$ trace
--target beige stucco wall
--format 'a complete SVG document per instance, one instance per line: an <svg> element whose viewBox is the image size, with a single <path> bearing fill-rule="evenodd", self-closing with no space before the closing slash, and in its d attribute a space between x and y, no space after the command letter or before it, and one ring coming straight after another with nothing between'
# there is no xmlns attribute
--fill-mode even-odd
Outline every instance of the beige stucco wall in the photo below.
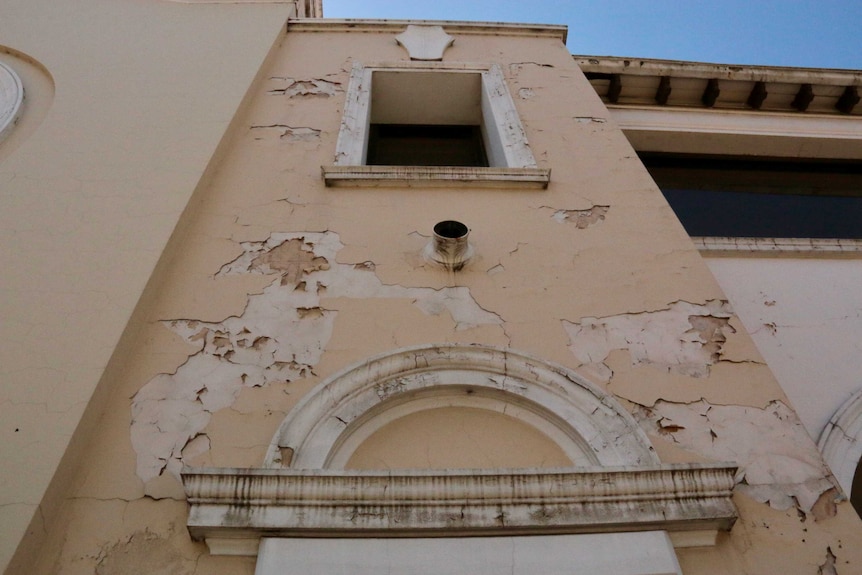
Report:
<svg viewBox="0 0 862 575"><path fill-rule="evenodd" d="M151 234L116 224L119 237L146 235L151 268L125 257L118 238L93 254L79 290L116 285L115 275L128 278L128 293L88 294L111 302L107 312L90 302L90 315L98 323L75 326L68 314L58 334L95 353L76 381L96 383L101 373L91 366L100 350L106 363L116 342L94 328L112 319L118 337L184 205L180 236L175 234L127 332L121 369L109 371L103 415L92 418L99 431L74 455L86 464L66 485L61 513L47 528L47 539L33 572L122 574L136 570L205 573L252 573L253 558L212 557L184 531L188 511L177 475L181 464L257 468L283 417L311 388L350 363L401 347L435 342L476 343L515 348L571 368L614 395L639 420L664 462L737 460L745 473L736 498L742 518L715 548L678 551L686 574L815 572L833 556L858 567L862 552L845 544L860 525L848 504L835 505L828 475L786 399L701 258L609 114L557 38L450 31L457 38L444 60L500 63L539 166L553 170L548 190L436 188L325 188L319 166L332 162L351 63L407 60L390 29L305 28L294 24L258 77L210 176L187 203L245 88L212 103L224 112L221 122L206 125L199 101L181 110L197 114L210 148L177 137L174 148L152 145L153 170L162 154L193 154L178 161L165 219ZM461 271L452 273L425 262L420 254L436 221L453 218L468 224L477 256ZM401 432L422 432L422 419L384 428L367 450L378 459L388 449L410 449L410 443L388 442ZM254 55L235 56L232 69L248 84L278 30L273 23L269 38L260 40ZM134 197L133 176L122 171L108 182L94 181L89 213L118 187ZM494 447L493 464L522 465L516 450L484 437ZM53 256L64 270L72 264L52 251L26 279L47 281ZM53 110L69 123L71 108L60 108L62 82L45 55L34 54L53 72L58 88ZM209 90L223 77L197 61L194 76ZM196 43L178 48L224 65ZM168 115L158 134L175 134L178 118ZM431 449L447 464L445 433ZM57 356L57 369L68 370L76 357ZM158 5L158 10L176 10L178 24L190 8ZM410 460L410 451L393 454L392 464ZM229 28L218 9L212 8L214 22ZM108 167L114 146L100 156ZM30 457L20 444L11 454Z"/></svg>
<svg viewBox="0 0 862 575"><path fill-rule="evenodd" d="M167 243L256 72L287 19L289 5L186 5L169 2L93 1L74 3L12 0L0 6L0 49L20 53L44 67L44 81L23 72L27 100L19 128L0 147L0 219L3 279L2 318L0 428L0 571L7 565L25 533L35 545L53 521L56 493L47 486L67 487L69 474L104 404L105 398L128 359L120 339Z"/></svg>
<svg viewBox="0 0 862 575"><path fill-rule="evenodd" d="M798 257L710 257L706 261L733 303L736 312L768 362L811 436L817 439L832 416L852 395L862 388L860 349L862 345L860 338L862 299L858 287L862 281L862 261L857 258L839 258L822 255L815 257L803 257Z"/></svg>

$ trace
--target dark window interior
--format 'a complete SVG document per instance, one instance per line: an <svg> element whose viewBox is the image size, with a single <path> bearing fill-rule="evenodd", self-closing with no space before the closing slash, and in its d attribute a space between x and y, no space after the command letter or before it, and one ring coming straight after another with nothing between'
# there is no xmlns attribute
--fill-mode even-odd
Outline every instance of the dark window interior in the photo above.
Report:
<svg viewBox="0 0 862 575"><path fill-rule="evenodd" d="M858 163L710 158L643 154L641 158L689 234L693 236L811 238L862 238L862 167Z"/></svg>
<svg viewBox="0 0 862 575"><path fill-rule="evenodd" d="M479 126L459 125L417 125L395 124L371 124L369 132L367 159L367 165L422 166L464 166L487 167L488 163Z"/></svg>
<svg viewBox="0 0 862 575"><path fill-rule="evenodd" d="M853 506L859 516L862 517L862 460L857 465L851 489L850 499Z"/></svg>

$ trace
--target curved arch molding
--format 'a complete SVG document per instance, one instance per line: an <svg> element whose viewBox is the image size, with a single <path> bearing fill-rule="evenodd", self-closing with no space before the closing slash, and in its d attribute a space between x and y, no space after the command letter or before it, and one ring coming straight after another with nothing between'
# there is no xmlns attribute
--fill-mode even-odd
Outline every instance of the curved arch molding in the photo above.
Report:
<svg viewBox="0 0 862 575"><path fill-rule="evenodd" d="M2 161L31 136L35 133L53 105L55 91L54 80L47 68L35 59L8 46L0 44L0 161Z"/></svg>
<svg viewBox="0 0 862 575"><path fill-rule="evenodd" d="M567 369L520 353L483 346L434 345L402 349L353 365L320 384L291 411L275 435L266 458L266 469L227 469L185 468L182 477L190 509L187 527L194 540L206 540L212 554L256 555L263 539L286 537L425 537L504 536L667 531L675 547L714 545L718 532L730 530L738 515L731 500L736 466L732 464L660 464L641 429L615 399ZM542 429L539 419L547 422L545 432L566 449L583 454L584 465L554 469L533 468L474 470L453 469L357 471L338 469L339 464L388 411L399 412L441 395L448 397L477 396L483 409L503 400L523 414L523 420Z"/></svg>
<svg viewBox="0 0 862 575"><path fill-rule="evenodd" d="M316 469L341 468L362 441L388 421L387 413L402 415L429 398L444 397L452 404L491 408L493 403L507 403L516 408L507 412L541 431L560 446L574 463L603 466L650 465L659 461L645 434L632 417L613 397L568 369L518 352L483 346L429 345L402 349L375 357L347 368L316 387L288 414L273 439L266 456L265 468Z"/></svg>
<svg viewBox="0 0 862 575"><path fill-rule="evenodd" d="M839 483L845 494L849 497L851 493L853 481L858 462L862 459L862 389L853 395L838 409L822 432L818 444L820 451Z"/></svg>
<svg viewBox="0 0 862 575"><path fill-rule="evenodd" d="M21 80L15 71L10 67L0 61L0 141L2 141L9 133L19 117L24 97L24 89Z"/></svg>

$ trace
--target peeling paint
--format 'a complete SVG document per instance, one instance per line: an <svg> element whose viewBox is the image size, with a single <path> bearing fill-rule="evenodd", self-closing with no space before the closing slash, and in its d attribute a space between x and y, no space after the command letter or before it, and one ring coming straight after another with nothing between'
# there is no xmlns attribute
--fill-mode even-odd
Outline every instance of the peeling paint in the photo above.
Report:
<svg viewBox="0 0 862 575"><path fill-rule="evenodd" d="M827 547L826 558L824 563L819 566L818 571L818 575L838 575L837 569L835 566L837 558L832 551L831 547Z"/></svg>
<svg viewBox="0 0 862 575"><path fill-rule="evenodd" d="M321 130L308 127L294 127L283 124L274 124L270 125L255 125L251 126L251 130L256 130L264 135L256 139L278 138L279 140L294 141L315 141L320 139Z"/></svg>
<svg viewBox="0 0 862 575"><path fill-rule="evenodd" d="M585 229L594 224L604 220L609 210L609 206L595 205L588 209L582 210L568 210L560 209L553 212L552 219L560 223L566 223L564 222L574 223L578 229Z"/></svg>
<svg viewBox="0 0 862 575"><path fill-rule="evenodd" d="M825 518L834 513L833 508L837 494L833 478L796 414L786 404L774 400L764 409L745 406L713 405L703 400L689 404L674 403L660 400L651 408L639 407L635 415L647 432L657 434L681 447L718 461L733 461L739 464L737 491L779 510L786 510L794 507L817 518Z"/></svg>
<svg viewBox="0 0 862 575"><path fill-rule="evenodd" d="M301 97L322 97L326 98L334 95L342 88L340 83L322 79L308 79L298 80L291 78L274 77L269 79L271 80L285 83L285 87L270 90L268 94L277 95L283 95L290 98Z"/></svg>
<svg viewBox="0 0 862 575"><path fill-rule="evenodd" d="M632 365L650 365L666 371L697 378L709 376L709 366L719 361L726 334L734 331L728 322L732 315L729 303L723 300L712 300L703 305L680 301L670 304L667 309L649 312L623 314L601 318L586 317L577 322L561 321L569 337L569 349L580 363L605 382L609 382L613 374L605 361L613 350L629 351Z"/></svg>
<svg viewBox="0 0 862 575"><path fill-rule="evenodd" d="M518 91L518 96L523 99L530 99L534 97L536 92L531 88L520 88Z"/></svg>
<svg viewBox="0 0 862 575"><path fill-rule="evenodd" d="M215 277L238 274L279 275L261 294L250 295L243 314L217 322L180 319L167 321L163 324L199 350L172 374L159 374L142 387L133 399L131 433L133 447L137 455L137 474L145 482L166 471L178 477L185 459L198 456L209 450L209 440L202 433L214 412L231 406L243 388L291 382L311 374L330 339L337 312L321 307L321 296L353 298L406 298L428 315L450 314L458 331L481 325L503 324L501 317L480 308L466 287L424 288L384 285L377 276L372 262L336 264L336 254L343 246L335 232L273 234L267 241L243 243L243 254L221 268Z"/></svg>

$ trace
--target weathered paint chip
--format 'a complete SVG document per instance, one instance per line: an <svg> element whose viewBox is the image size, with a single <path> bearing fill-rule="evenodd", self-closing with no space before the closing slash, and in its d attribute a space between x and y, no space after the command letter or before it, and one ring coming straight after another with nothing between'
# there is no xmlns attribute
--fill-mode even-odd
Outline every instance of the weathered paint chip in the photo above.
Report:
<svg viewBox="0 0 862 575"><path fill-rule="evenodd" d="M604 220L609 210L609 206L596 205L588 209L580 210L572 210L558 209L553 212L552 219L560 223L568 222L575 224L578 229L585 229L594 224Z"/></svg>
<svg viewBox="0 0 862 575"><path fill-rule="evenodd" d="M834 481L820 454L793 410L780 401L773 401L764 409L748 406L714 405L702 400L688 404L674 403L660 399L652 408L639 407L635 415L646 432L656 433L672 441L678 446L718 461L732 461L739 465L736 490L780 510L796 507L807 514L823 517L830 515L830 504L834 505Z"/></svg>
<svg viewBox="0 0 862 575"><path fill-rule="evenodd" d="M632 365L650 365L666 371L697 378L709 376L709 366L718 361L726 337L725 332L734 330L728 324L733 312L725 300L712 300L703 305L679 301L669 305L667 309L652 312L628 313L601 318L586 317L577 322L561 321L569 337L569 349L580 363L605 382L611 381L612 371L605 362L614 349L629 352Z"/></svg>
<svg viewBox="0 0 862 575"><path fill-rule="evenodd" d="M294 142L306 142L319 140L321 132L321 130L303 126L295 127L284 124L273 124L269 125L252 125L251 129L263 134L263 137L256 139L273 139L284 140Z"/></svg>
<svg viewBox="0 0 862 575"><path fill-rule="evenodd" d="M328 97L333 96L342 88L340 83L318 78L297 80L292 78L283 78L275 77L269 79L284 84L284 87L270 90L268 94L277 95L283 95L290 98L301 97Z"/></svg>
<svg viewBox="0 0 862 575"><path fill-rule="evenodd" d="M209 450L209 441L201 435L214 412L231 406L243 388L295 381L312 373L331 337L337 312L321 307L321 295L337 298L406 298L428 315L450 314L458 331L478 326L503 324L500 316L480 308L466 287L422 288L382 284L370 262L341 264L336 262L336 254L343 246L335 232L273 234L267 241L243 243L243 254L221 268L216 277L237 274L258 274L279 276L260 294L250 295L243 313L218 322L204 322L197 320L171 320L163 323L199 350L172 374L159 374L142 387L132 400L131 441L137 455L137 476L146 482L167 471L178 477L184 460L201 455Z"/></svg>

